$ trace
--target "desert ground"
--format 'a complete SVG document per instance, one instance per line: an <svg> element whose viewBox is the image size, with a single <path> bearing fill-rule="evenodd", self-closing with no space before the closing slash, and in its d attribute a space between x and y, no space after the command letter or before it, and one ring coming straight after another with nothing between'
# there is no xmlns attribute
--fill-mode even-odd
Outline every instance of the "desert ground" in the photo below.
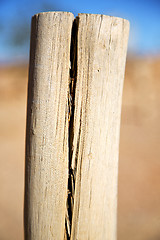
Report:
<svg viewBox="0 0 160 240"><path fill-rule="evenodd" d="M160 144L160 113L159 109L160 103L160 58L145 58L135 57L131 59L127 59L123 98L120 143L119 174L118 203L118 240L160 240ZM24 164L25 142L26 107L27 91L28 65L1 66L0 69L0 190L0 240L23 240L23 203L24 181Z"/></svg>

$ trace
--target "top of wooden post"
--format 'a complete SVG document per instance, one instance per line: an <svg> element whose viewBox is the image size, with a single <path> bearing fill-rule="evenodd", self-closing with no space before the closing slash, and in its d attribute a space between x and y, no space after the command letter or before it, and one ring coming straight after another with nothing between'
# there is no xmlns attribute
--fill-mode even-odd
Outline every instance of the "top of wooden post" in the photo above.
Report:
<svg viewBox="0 0 160 240"><path fill-rule="evenodd" d="M73 14L68 12L45 12L34 15L32 19L30 66L28 93L28 104L26 142L25 215L25 240L67 240L82 240L86 239L95 240L116 240L116 226L118 159L119 135L122 93L129 29L129 22L125 19L98 14L79 14L75 21Z"/></svg>

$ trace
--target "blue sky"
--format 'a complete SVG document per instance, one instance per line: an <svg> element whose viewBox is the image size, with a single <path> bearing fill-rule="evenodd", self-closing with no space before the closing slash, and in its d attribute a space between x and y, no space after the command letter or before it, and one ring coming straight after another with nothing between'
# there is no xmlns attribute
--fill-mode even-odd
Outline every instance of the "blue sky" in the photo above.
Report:
<svg viewBox="0 0 160 240"><path fill-rule="evenodd" d="M160 55L160 0L133 0L94 0L59 0L57 1L51 0L0 0L0 62L20 60L28 58L29 48L29 37L31 16L42 11L68 11L73 12L76 17L80 13L90 13L111 15L128 19L130 23L129 53L145 55Z"/></svg>

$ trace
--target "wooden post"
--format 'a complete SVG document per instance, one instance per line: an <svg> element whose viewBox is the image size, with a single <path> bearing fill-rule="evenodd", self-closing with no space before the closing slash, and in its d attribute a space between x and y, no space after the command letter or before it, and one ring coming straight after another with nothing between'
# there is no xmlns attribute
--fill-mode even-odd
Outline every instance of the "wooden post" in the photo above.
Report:
<svg viewBox="0 0 160 240"><path fill-rule="evenodd" d="M77 79L75 91L75 98L74 121L73 127L74 135L72 148L73 152L72 157L72 166L75 178L75 185L74 202L71 237L72 240L76 239L80 240L89 239L116 240L117 200L117 184L118 162L119 133L120 127L120 119L122 92L125 64L128 35L129 26L128 21L118 18L101 15L95 15L79 14L77 61Z"/></svg>
<svg viewBox="0 0 160 240"><path fill-rule="evenodd" d="M95 240L116 240L117 196L118 153L122 91L129 29L129 24L127 20L103 15L81 14L74 20L72 13L56 12L38 14L33 17L32 22L30 65L28 96L27 124L26 139L25 202L24 214L25 240L49 240L53 239L66 240L82 240L86 239Z"/></svg>
<svg viewBox="0 0 160 240"><path fill-rule="evenodd" d="M24 214L25 228L25 240L38 240L63 239L65 227L65 218L68 178L68 103L70 56L70 45L73 16L71 13L64 13L54 12L52 13L42 13L34 16L32 20L30 63L29 77L28 96L27 124L26 141L26 154L25 205Z"/></svg>

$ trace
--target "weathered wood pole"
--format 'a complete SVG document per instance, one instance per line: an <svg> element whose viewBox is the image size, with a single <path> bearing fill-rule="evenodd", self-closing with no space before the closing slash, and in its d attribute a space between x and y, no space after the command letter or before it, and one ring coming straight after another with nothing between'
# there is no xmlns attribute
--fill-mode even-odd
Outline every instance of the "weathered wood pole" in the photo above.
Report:
<svg viewBox="0 0 160 240"><path fill-rule="evenodd" d="M83 240L87 239L94 240L116 240L117 201L118 154L120 125L121 103L129 28L128 20L103 15L81 14L74 20L73 14L62 12L50 12L35 15L32 20L30 60L27 119L26 142L25 189L24 222L25 240Z"/></svg>

